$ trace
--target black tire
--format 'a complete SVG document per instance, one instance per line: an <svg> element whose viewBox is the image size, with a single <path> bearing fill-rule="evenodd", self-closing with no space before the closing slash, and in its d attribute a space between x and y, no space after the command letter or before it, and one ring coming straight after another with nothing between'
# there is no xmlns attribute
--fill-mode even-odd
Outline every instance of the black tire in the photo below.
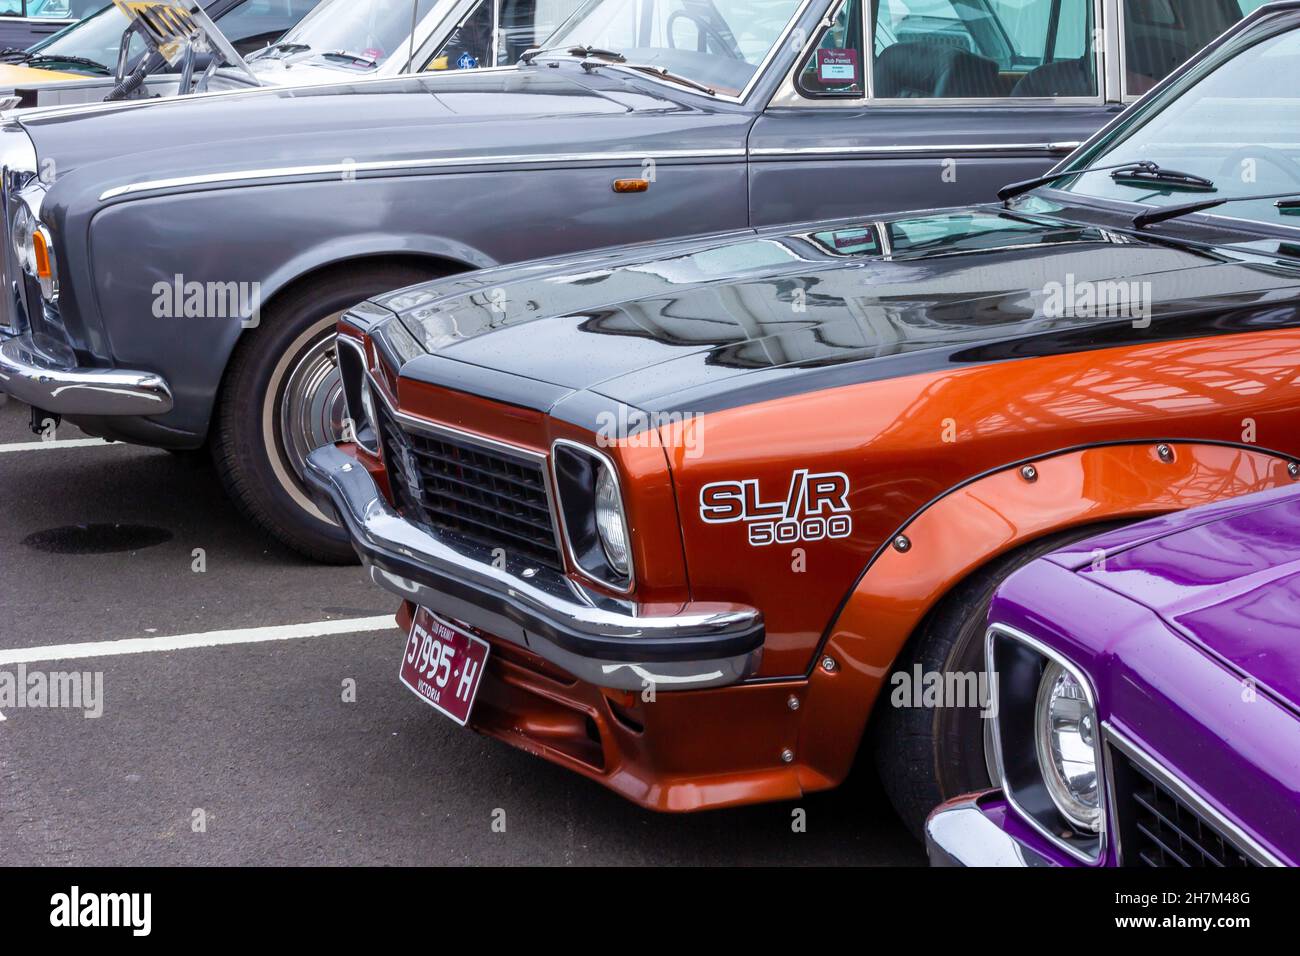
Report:
<svg viewBox="0 0 1300 956"><path fill-rule="evenodd" d="M213 459L227 493L244 515L291 549L314 560L338 565L357 561L345 532L310 500L292 458L312 436L286 435L284 419L289 384L296 380L304 363L310 360L318 370L323 370L337 316L368 298L434 278L436 271L412 266L379 263L339 270L289 292L264 309L258 329L245 332L232 355L217 404L211 442ZM339 408L342 399L324 384L311 394L319 396L323 407Z"/></svg>
<svg viewBox="0 0 1300 956"><path fill-rule="evenodd" d="M872 747L881 781L899 817L918 839L923 838L923 826L930 811L947 799L991 787L985 744L989 722L980 716L981 707L938 707L892 706L893 674L913 674L918 663L923 673L980 673L984 667L983 642L988 612L995 591L1016 569L1053 550L1117 526L1113 524L1077 529L1043 538L997 558L958 584L927 614L894 665L879 695L872 721Z"/></svg>

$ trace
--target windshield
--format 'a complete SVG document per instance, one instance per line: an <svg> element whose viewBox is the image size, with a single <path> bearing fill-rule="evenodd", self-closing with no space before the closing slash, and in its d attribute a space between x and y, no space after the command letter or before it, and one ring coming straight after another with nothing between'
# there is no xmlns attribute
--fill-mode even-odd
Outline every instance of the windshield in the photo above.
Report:
<svg viewBox="0 0 1300 956"><path fill-rule="evenodd" d="M49 56L72 56L91 59L111 70L115 67L122 36L128 25L127 18L111 3L81 21L72 25L30 48L34 52ZM144 50L143 42L138 38L133 38L132 55L137 55Z"/></svg>
<svg viewBox="0 0 1300 956"><path fill-rule="evenodd" d="M543 44L546 48L593 47L622 54L629 63L657 66L733 97L744 89L799 9L801 0L589 0Z"/></svg>
<svg viewBox="0 0 1300 956"><path fill-rule="evenodd" d="M1212 180L1215 188L1191 193L1168 184L1138 183L1100 171L1063 181L1057 187L1081 195L1133 202L1159 207L1193 201L1300 191L1300 91L1285 79L1300 72L1300 28L1262 37L1257 30L1234 41L1151 102L1138 107L1133 119L1091 150L1080 165L1109 166L1142 160ZM1279 210L1270 199L1221 206L1213 214L1275 225L1300 226L1300 216Z"/></svg>
<svg viewBox="0 0 1300 956"><path fill-rule="evenodd" d="M279 45L291 50L301 46L301 52L328 65L365 72L373 71L394 55L406 55L406 42L410 36L413 18L418 22L425 19L438 0L326 0L282 38Z"/></svg>

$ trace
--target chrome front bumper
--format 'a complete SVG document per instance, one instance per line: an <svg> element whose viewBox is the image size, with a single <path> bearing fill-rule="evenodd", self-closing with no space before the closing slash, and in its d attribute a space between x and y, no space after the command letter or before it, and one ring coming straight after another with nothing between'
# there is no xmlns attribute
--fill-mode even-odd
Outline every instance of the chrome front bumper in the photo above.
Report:
<svg viewBox="0 0 1300 956"><path fill-rule="evenodd" d="M975 794L957 798L941 805L930 814L925 826L925 841L930 865L940 867L1042 867L1055 865L1054 861L1025 845L1001 828L983 812L979 804L981 797L992 794Z"/></svg>
<svg viewBox="0 0 1300 956"><path fill-rule="evenodd" d="M163 414L171 410L173 403L172 393L164 379L153 373L114 369L77 368L57 361L35 348L30 338L23 336L6 337L0 334L0 390L17 400L45 411L62 415L119 416L149 416Z"/></svg>
<svg viewBox="0 0 1300 956"><path fill-rule="evenodd" d="M340 518L372 580L392 593L533 652L581 680L600 687L637 691L652 685L660 692L731 685L755 673L760 660L765 628L759 610L741 605L696 603L650 608L596 594L556 571L512 559L494 562L491 548L451 534L427 530L403 519L386 501L368 470L335 446L325 446L309 455L306 477L316 499Z"/></svg>

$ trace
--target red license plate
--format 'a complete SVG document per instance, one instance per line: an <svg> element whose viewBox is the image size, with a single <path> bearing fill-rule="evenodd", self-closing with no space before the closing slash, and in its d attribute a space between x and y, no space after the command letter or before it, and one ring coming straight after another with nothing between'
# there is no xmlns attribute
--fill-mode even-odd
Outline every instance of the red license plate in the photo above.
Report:
<svg viewBox="0 0 1300 956"><path fill-rule="evenodd" d="M399 671L399 680L423 700L462 726L467 723L490 650L488 643L439 617L423 607L418 607L414 616Z"/></svg>

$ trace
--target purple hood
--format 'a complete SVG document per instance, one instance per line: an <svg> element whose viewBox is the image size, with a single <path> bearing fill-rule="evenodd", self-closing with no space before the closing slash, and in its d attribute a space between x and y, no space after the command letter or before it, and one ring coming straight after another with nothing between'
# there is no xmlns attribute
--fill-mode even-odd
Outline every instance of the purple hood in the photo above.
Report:
<svg viewBox="0 0 1300 956"><path fill-rule="evenodd" d="M1106 731L1121 734L1277 859L1300 865L1300 586L1300 488L1300 484L1135 524L1067 547L1018 570L998 589L989 619L1024 632L1056 649L1085 673L1095 689L1098 714Z"/></svg>
<svg viewBox="0 0 1300 956"><path fill-rule="evenodd" d="M1131 526L1054 554L1048 560L1153 611L1181 636L1230 667L1300 715L1300 486L1257 494Z"/></svg>

